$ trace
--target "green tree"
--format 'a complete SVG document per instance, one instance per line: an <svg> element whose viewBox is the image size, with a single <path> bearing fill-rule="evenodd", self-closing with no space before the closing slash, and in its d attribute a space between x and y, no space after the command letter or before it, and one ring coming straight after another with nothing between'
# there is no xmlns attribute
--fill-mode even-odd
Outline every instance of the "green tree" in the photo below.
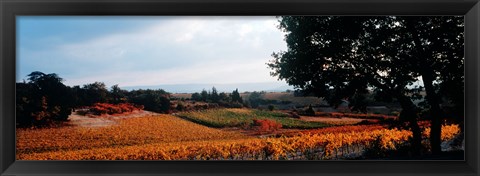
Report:
<svg viewBox="0 0 480 176"><path fill-rule="evenodd" d="M112 103L119 104L117 103L122 103L126 102L126 95L125 97L126 90L122 90L118 85L118 84L111 86L111 90L110 94L112 99Z"/></svg>
<svg viewBox="0 0 480 176"><path fill-rule="evenodd" d="M243 100L238 91L238 87L236 90L234 90L230 96L231 96L232 102L244 103L243 102Z"/></svg>
<svg viewBox="0 0 480 176"><path fill-rule="evenodd" d="M191 95L191 99L195 101L202 101L202 96L198 93L196 92Z"/></svg>
<svg viewBox="0 0 480 176"><path fill-rule="evenodd" d="M212 91L210 95L210 98L212 102L217 103L218 103L220 99L216 88L214 87L212 87Z"/></svg>
<svg viewBox="0 0 480 176"><path fill-rule="evenodd" d="M255 92L250 93L248 97L248 101L251 107L253 108L257 108L259 105L263 103L262 94L259 92L253 91Z"/></svg>
<svg viewBox="0 0 480 176"><path fill-rule="evenodd" d="M95 103L104 103L108 102L108 99L109 93L106 86L103 82L95 82L93 83L84 85L83 88L85 92L85 96L84 94L85 100L87 105L92 105Z"/></svg>
<svg viewBox="0 0 480 176"><path fill-rule="evenodd" d="M209 93L204 89L203 89L200 94L201 96L201 100L205 102L207 102L207 101L209 98Z"/></svg>
<svg viewBox="0 0 480 176"><path fill-rule="evenodd" d="M350 104L349 105L351 110L354 111L358 112L367 113L367 107L368 103L367 98L368 93L369 93L367 89L364 89L363 92L360 88L360 90L356 91L354 95L349 99Z"/></svg>
<svg viewBox="0 0 480 176"><path fill-rule="evenodd" d="M154 90L149 89L145 90L139 89L141 90L135 90L131 91L131 95L130 95L129 99L132 103L140 105L143 105L145 110L147 110L162 113L169 113L170 111L170 94L162 89Z"/></svg>
<svg viewBox="0 0 480 176"><path fill-rule="evenodd" d="M62 121L67 120L72 111L75 102L74 101L70 88L66 86L61 82L64 80L54 73L48 74L36 71L28 75L29 82L20 83L16 83L17 93L16 97L17 101L16 107L17 115L16 119L19 126L43 125L55 121Z"/></svg>
<svg viewBox="0 0 480 176"><path fill-rule="evenodd" d="M87 106L87 103L85 99L86 99L85 94L85 90L83 89L78 85L71 87L72 94L74 103L74 107L85 106Z"/></svg>
<svg viewBox="0 0 480 176"><path fill-rule="evenodd" d="M231 102L231 99L227 93L223 92L219 94L219 99L220 101Z"/></svg>
<svg viewBox="0 0 480 176"><path fill-rule="evenodd" d="M39 107L37 102L39 102L41 97L39 97L35 93L32 85L24 82L22 83L16 83L16 122L18 126L30 126L34 124L36 119L32 117L32 113L37 112L38 112Z"/></svg>
<svg viewBox="0 0 480 176"><path fill-rule="evenodd" d="M430 111L429 116L431 120L431 130L430 139L433 153L441 153L441 123L444 113L441 107L442 101L440 92L445 93L443 97L448 99L455 104L457 111L457 115L463 117L464 97L463 85L464 81L464 20L462 16L453 17L451 16L440 16L438 17L422 17L412 18L402 17L398 18L398 22L401 27L402 33L407 34L397 42L403 44L406 49L410 54L406 57L411 64L411 68L422 78L426 93L426 100Z"/></svg>
<svg viewBox="0 0 480 176"><path fill-rule="evenodd" d="M416 94L406 87L418 81L423 81L427 92L427 98L431 112L437 112L439 101L432 82L442 82L437 73L447 71L445 63L448 59L455 60L453 68L457 68L462 64L463 56L456 51L463 50L463 45L458 45L464 39L458 29L462 27L463 21L456 17L394 17L390 16L378 17L318 17L286 16L281 18L279 28L286 33L285 39L289 50L273 53L274 60L268 63L269 67L273 70L272 75L285 80L291 85L308 93L313 93L320 97L333 97L332 100L353 96L366 86L375 88L394 98L401 104L402 108L400 119L408 122L414 135L412 145L414 150L418 155L421 139L420 130L416 122L418 109L412 102L412 96ZM432 149L437 152L439 148L439 128L438 119L432 118ZM428 29L439 29L448 26L455 29L453 33L447 32L430 35ZM458 85L459 69L453 69L446 75L456 75ZM446 49L455 45L454 49ZM425 35L424 40L420 36Z"/></svg>

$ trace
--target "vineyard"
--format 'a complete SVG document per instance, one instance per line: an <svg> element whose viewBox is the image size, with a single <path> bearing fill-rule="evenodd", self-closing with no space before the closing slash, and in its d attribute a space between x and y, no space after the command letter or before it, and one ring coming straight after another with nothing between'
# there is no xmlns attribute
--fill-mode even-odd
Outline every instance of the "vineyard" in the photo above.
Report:
<svg viewBox="0 0 480 176"><path fill-rule="evenodd" d="M465 99L465 72L474 69L474 65L465 66L465 46L465 24L466 16L341 16L313 15L287 15L240 18L224 16L193 17L187 16L170 17L120 16L113 18L79 19L75 17L70 21L62 17L53 19L24 17L15 18L18 29L16 45L19 49L15 54L17 62L5 66L5 90L0 93L5 105L4 133L15 127L15 156L17 160L425 160L471 160L471 151L467 156L464 149L473 150L478 142L465 140L473 135L469 131L475 130L464 105L475 106ZM157 9L174 7L149 1L140 5L113 5L120 10L139 10L140 6ZM427 163L428 167L415 166L405 170L397 169L408 165L381 169L385 171L370 169L368 173L409 172L436 167ZM279 170L266 169L260 172L301 171L311 173L330 172L317 167L287 168ZM219 173L241 169L251 174L258 168L234 166L210 170ZM441 4L456 10L465 9L467 4L473 5L473 0L464 0L455 6L450 1ZM317 10L328 7L322 3L300 2L301 6ZM245 6L238 3L228 5L222 1L213 6L237 10ZM258 11L270 5L262 2L255 2L245 11ZM380 3L391 5L395 12L408 6L401 3ZM332 12L347 6L337 3L330 3ZM95 165L89 173L111 169ZM18 168L9 169L3 159L1 165L10 174ZM360 163L347 173L357 173L355 169L365 168ZM2 147L2 156L14 144ZM283 6L290 5L299 8L297 4L279 2ZM473 169L454 164L455 169ZM28 5L22 2L10 6L18 7ZM191 1L192 5L210 6ZM470 14L479 15L475 7ZM332 170L350 169L344 166ZM97 8L105 7L103 1ZM415 3L420 8L426 4ZM77 2L79 9L85 6ZM28 8L38 7L31 3Z"/></svg>
<svg viewBox="0 0 480 176"><path fill-rule="evenodd" d="M153 116L136 118L123 119L119 119L117 125L100 128L64 127L60 128L28 129L17 129L17 154L25 154L43 152L78 150L100 148L117 147L148 144L155 143L166 143L192 141L212 140L219 139L239 139L248 137L241 134L206 127L168 115Z"/></svg>
<svg viewBox="0 0 480 176"><path fill-rule="evenodd" d="M253 119L269 119L277 122L281 124L283 128L294 128L305 129L318 128L331 126L325 123L305 121L293 118L290 118L290 115L285 113L272 111L266 111L250 109L211 109L213 110L208 110L192 112L188 112L180 113L179 116L186 119L193 121L197 123L212 127L241 127L248 126L253 123Z"/></svg>
<svg viewBox="0 0 480 176"><path fill-rule="evenodd" d="M308 160L341 159L359 155L368 148L377 147L381 150L394 150L400 146L404 146L412 134L409 130L390 129L382 125L354 125L309 129L298 129L266 137L246 135L236 131L208 127L171 115L157 115L141 117L118 119L115 125L99 128L91 128L68 126L57 128L27 129L17 129L17 159L22 160ZM247 121L247 117L254 115L252 126L256 124L258 128L267 128L271 130L277 130L285 124L291 125L295 119L282 121L277 119L288 118L285 114L275 112L259 111L244 109L224 109L220 111L206 111L202 113L219 113L216 115L225 115L216 119L226 125L237 124L224 119L237 116L237 121ZM450 140L460 132L458 125L445 125L442 129L442 140ZM201 112L185 113L198 118L203 117L205 121L214 119L214 117L198 116ZM427 126L423 132L423 138L428 139L429 129Z"/></svg>
<svg viewBox="0 0 480 176"><path fill-rule="evenodd" d="M344 132L348 129L342 129L337 132L333 131L323 134L301 134L291 137L270 138L262 139L255 138L232 140L195 141L187 142L158 143L133 146L111 147L65 151L66 150L27 154L19 154L17 159L28 160L227 160L250 160L309 159L313 160L338 158L346 156L360 149L373 145L378 145L383 149L394 149L399 145L406 141L411 136L411 132L403 130L394 129L390 130L386 129L372 129L361 131ZM453 125L443 127L442 139L450 139L459 131L458 126Z"/></svg>

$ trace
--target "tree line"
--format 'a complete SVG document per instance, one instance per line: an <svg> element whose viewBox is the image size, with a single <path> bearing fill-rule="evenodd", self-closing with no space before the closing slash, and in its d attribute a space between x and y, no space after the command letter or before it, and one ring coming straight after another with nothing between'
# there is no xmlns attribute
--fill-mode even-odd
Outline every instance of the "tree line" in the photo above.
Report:
<svg viewBox="0 0 480 176"><path fill-rule="evenodd" d="M235 107L239 108L244 106L243 104L244 102L238 90L239 89L237 89L233 91L229 94L224 92L218 93L217 89L213 86L211 92L204 89L200 92L201 93L196 92L192 94L190 99L194 101L199 101L211 103L216 103L224 107Z"/></svg>
<svg viewBox="0 0 480 176"><path fill-rule="evenodd" d="M283 80L296 88L327 99L331 104L345 98L361 96L370 88L382 95L378 98L393 99L401 105L402 109L400 116L406 127L413 132L412 150L418 157L421 149L421 131L417 122L421 110L428 111L427 116L431 123L430 145L432 153L441 153L440 145L441 123L445 113L445 105L453 105L453 112L461 122L464 116L464 18L460 16L432 16L424 17L390 16L369 17L327 16L281 16L279 20L279 29L285 32L285 39L288 47L287 51L275 52L271 55L275 58L266 64L272 69L271 75ZM411 101L424 98L423 106L418 106ZM419 81L423 86L416 85Z"/></svg>
<svg viewBox="0 0 480 176"><path fill-rule="evenodd" d="M34 71L27 76L27 81L16 83L16 120L17 126L22 127L39 126L48 125L57 122L65 121L75 108L91 106L97 103L109 103L113 104L126 103L132 103L138 105L143 105L145 110L163 113L168 113L170 106L170 93L160 89L156 90L146 89L133 90L129 91L122 89L117 85L113 85L109 90L105 84L101 82L96 82L79 86L70 87L63 84L63 79L54 73L46 74L38 71Z"/></svg>
<svg viewBox="0 0 480 176"><path fill-rule="evenodd" d="M245 92L245 101L241 96L237 88L233 92L229 94L224 92L218 93L217 89L214 86L210 92L204 89L200 92L196 92L192 94L190 100L211 103L215 103L222 107L239 108L243 107L252 108L257 108L261 105L269 105L269 109L274 109L273 104L288 104L292 101L285 101L269 100L262 97L267 92L263 91L257 92L258 91L249 92Z"/></svg>

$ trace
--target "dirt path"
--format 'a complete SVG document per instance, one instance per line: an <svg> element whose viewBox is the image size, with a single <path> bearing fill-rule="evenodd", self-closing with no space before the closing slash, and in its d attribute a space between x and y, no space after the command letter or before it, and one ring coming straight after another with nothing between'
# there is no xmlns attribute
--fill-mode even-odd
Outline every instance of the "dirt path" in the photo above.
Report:
<svg viewBox="0 0 480 176"><path fill-rule="evenodd" d="M114 115L94 116L88 116L78 115L77 113L73 112L69 117L69 121L65 123L68 125L83 127L103 127L110 126L116 124L118 119L129 118L158 115L158 113L147 111L136 111L131 113L125 114Z"/></svg>

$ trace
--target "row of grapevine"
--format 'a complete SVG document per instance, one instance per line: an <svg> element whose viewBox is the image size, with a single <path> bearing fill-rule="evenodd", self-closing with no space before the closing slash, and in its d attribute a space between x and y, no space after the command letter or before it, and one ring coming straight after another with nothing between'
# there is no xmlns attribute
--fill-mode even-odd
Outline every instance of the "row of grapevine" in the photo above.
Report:
<svg viewBox="0 0 480 176"><path fill-rule="evenodd" d="M406 142L411 135L411 131L394 129L376 129L372 130L332 133L319 134L311 133L289 137L269 138L262 139L258 138L231 140L216 140L170 143L165 144L159 143L133 146L117 147L99 148L83 150L61 151L55 151L40 153L23 154L17 155L18 159L29 160L276 160L309 159L313 160L339 158L362 150L367 147L371 146L374 142L378 142L382 149L395 149L397 145ZM442 139L446 140L452 138L459 133L458 125L449 125L443 127Z"/></svg>
<svg viewBox="0 0 480 176"><path fill-rule="evenodd" d="M90 128L66 126L59 128L23 129L17 129L17 153L37 153L53 151L64 151L90 149L102 147L117 147L149 144L158 143L168 143L192 141L214 140L221 139L240 139L249 137L239 133L210 128L200 125L169 115L157 115L134 118L116 119L117 124L111 126L98 128Z"/></svg>

